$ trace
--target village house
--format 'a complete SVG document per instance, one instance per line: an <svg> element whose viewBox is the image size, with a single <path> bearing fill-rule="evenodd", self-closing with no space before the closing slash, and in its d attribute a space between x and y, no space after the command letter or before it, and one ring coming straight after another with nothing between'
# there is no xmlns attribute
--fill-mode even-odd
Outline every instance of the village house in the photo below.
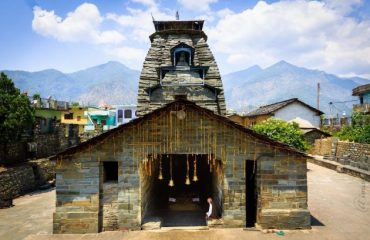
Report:
<svg viewBox="0 0 370 240"><path fill-rule="evenodd" d="M354 96L358 96L359 98L360 103L353 106L353 110L356 112L362 112L368 114L370 113L370 84L366 84L355 88L352 90L352 95Z"/></svg>
<svg viewBox="0 0 370 240"><path fill-rule="evenodd" d="M54 233L94 233L102 231L129 229L146 229L150 226L160 227L171 226L190 226L249 227L291 229L310 228L310 214L307 204L307 179L306 154L283 144L270 139L232 121L225 116L226 108L221 79L217 65L207 43L207 36L202 30L204 22L200 20L188 21L154 21L155 32L150 36L151 46L145 59L139 82L138 101L138 118L102 134L57 155L56 170L56 208L53 225ZM213 205L218 214L219 220L205 221L205 212L207 211L206 200L209 196L213 198Z"/></svg>
<svg viewBox="0 0 370 240"><path fill-rule="evenodd" d="M267 105L262 106L244 115L234 114L229 116L230 119L246 127L250 127L256 124L264 121L272 117L283 120L289 122L294 122L298 124L304 135L306 140L313 145L315 139L325 138L331 135L320 130L321 122L321 116L325 113L303 102L297 98L293 98L287 100Z"/></svg>
<svg viewBox="0 0 370 240"><path fill-rule="evenodd" d="M94 131L96 130L100 132L109 130L114 128L115 126L115 111L108 109L88 109L90 110L84 112L84 115L88 120L85 126L84 125L84 130L85 132Z"/></svg>
<svg viewBox="0 0 370 240"><path fill-rule="evenodd" d="M78 134L81 135L84 133L85 129L85 125L89 124L88 123L88 119L86 115L85 116L85 112L95 110L98 108L88 107L76 106L72 106L65 110L64 110L61 116L61 123L65 124L68 126L66 132L66 136L68 136L70 130L68 129L73 129L77 128L78 130Z"/></svg>
<svg viewBox="0 0 370 240"><path fill-rule="evenodd" d="M230 119L237 122L242 125L249 127L268 119L272 117L283 120L288 121L294 121L302 125L301 128L320 128L321 121L320 116L324 114L323 112L305 103L297 98L290 99L262 106L242 116L235 114L230 116Z"/></svg>
<svg viewBox="0 0 370 240"><path fill-rule="evenodd" d="M134 105L113 105L115 106L104 107L106 108L101 107L98 109L90 109L84 112L84 116L88 119L87 123L84 127L85 133L96 131L100 132L109 130L119 126L120 125L127 123L137 117L136 114L137 107Z"/></svg>
<svg viewBox="0 0 370 240"><path fill-rule="evenodd" d="M116 126L127 123L132 120L136 118L137 118L137 106L135 105L112 105L113 109L115 112L115 118Z"/></svg>

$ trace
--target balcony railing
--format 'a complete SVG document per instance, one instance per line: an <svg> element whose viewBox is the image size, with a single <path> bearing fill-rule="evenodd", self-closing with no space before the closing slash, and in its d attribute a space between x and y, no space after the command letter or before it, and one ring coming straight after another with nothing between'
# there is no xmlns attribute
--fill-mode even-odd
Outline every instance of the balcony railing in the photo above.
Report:
<svg viewBox="0 0 370 240"><path fill-rule="evenodd" d="M61 110L67 110L69 107L69 103L64 101L58 101L53 99L49 99L43 98L34 99L31 97L29 97L30 100L32 105L36 108L52 109Z"/></svg>
<svg viewBox="0 0 370 240"><path fill-rule="evenodd" d="M370 113L370 103L366 103L362 104L357 104L353 105L353 109L355 112L359 112Z"/></svg>

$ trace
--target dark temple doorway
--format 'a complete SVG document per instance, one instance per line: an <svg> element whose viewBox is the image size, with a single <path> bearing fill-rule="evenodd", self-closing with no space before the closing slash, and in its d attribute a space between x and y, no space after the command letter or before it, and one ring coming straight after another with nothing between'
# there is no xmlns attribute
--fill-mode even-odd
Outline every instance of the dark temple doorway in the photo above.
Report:
<svg viewBox="0 0 370 240"><path fill-rule="evenodd" d="M196 154L173 154L171 155L161 155L155 171L155 177L151 179L150 195L147 199L149 207L146 209L144 218L158 218L161 222L161 227L170 227L207 226L205 214L208 210L207 198L211 197L215 199L214 207L220 211L222 195L218 192L221 188L218 174L216 170L216 166L212 162L207 155ZM161 171L163 179L158 179ZM171 181L174 186L169 186Z"/></svg>
<svg viewBox="0 0 370 240"><path fill-rule="evenodd" d="M251 227L255 227L257 210L257 203L256 182L256 165L254 164L258 164L254 161L248 160L246 160L246 165L245 169L246 173L246 221L246 227L251 228Z"/></svg>

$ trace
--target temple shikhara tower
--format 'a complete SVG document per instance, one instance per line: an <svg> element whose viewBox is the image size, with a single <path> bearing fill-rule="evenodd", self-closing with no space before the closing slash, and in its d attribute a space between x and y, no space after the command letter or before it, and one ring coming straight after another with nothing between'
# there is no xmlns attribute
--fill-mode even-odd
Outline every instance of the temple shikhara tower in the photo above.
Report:
<svg viewBox="0 0 370 240"><path fill-rule="evenodd" d="M307 155L289 146L266 137L236 123L225 117L226 108L221 77L215 60L207 44L207 37L203 30L203 21L154 21L155 32L150 36L151 46L144 62L140 78L138 94L138 118L64 151L56 156L56 208L53 218L53 233L95 233L103 231L122 230L158 229L164 227L200 226L204 228L221 227L256 227L260 229L272 228L285 229L310 228L310 214L307 204ZM207 200L210 196L213 200L214 219L207 221L204 216L208 209Z"/></svg>
<svg viewBox="0 0 370 240"><path fill-rule="evenodd" d="M207 43L207 35L202 31L204 22L200 20L194 21L180 21L154 21L155 32L150 36L151 46L145 59L139 82L138 101L138 114L141 115L145 114L179 98L183 98L193 102L200 106L208 109L219 115L225 115L226 111L224 93L220 74L214 57Z"/></svg>

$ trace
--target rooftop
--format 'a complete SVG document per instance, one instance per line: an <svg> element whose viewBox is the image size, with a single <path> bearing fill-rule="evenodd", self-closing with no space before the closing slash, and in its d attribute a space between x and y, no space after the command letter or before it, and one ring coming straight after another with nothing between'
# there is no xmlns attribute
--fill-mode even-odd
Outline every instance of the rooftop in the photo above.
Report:
<svg viewBox="0 0 370 240"><path fill-rule="evenodd" d="M92 138L78 145L69 148L57 154L57 157L68 155L72 155L77 152L82 150L92 145L98 144L118 132L122 133L126 129L141 122L146 121L153 116L158 116L161 112L171 108L173 106L179 104L198 111L204 112L206 116L217 119L217 120L242 131L245 133L262 141L266 144L270 144L290 152L303 156L307 157L306 153L300 151L284 143L279 142L268 137L236 123L226 117L216 114L212 111L208 109L201 107L190 101L181 99L167 104L155 110L118 127Z"/></svg>
<svg viewBox="0 0 370 240"><path fill-rule="evenodd" d="M352 95L354 96L358 96L368 92L370 92L370 84L364 84L366 85L362 85L357 87L352 90Z"/></svg>
<svg viewBox="0 0 370 240"><path fill-rule="evenodd" d="M189 20L185 21L181 20L172 20L170 21L153 21L154 26L155 28L155 32L151 35L150 36L150 40L153 41L154 37L159 34L168 34L170 33L175 34L179 34L184 33L192 35L200 35L206 39L207 41L207 35L203 32L203 28L204 20Z"/></svg>
<svg viewBox="0 0 370 240"><path fill-rule="evenodd" d="M164 31L169 30L195 30L202 31L204 22L204 20L189 20L187 21L174 20L170 21L153 21L153 22L156 32Z"/></svg>
<svg viewBox="0 0 370 240"><path fill-rule="evenodd" d="M297 98L293 98L291 99L290 99L275 103L259 107L259 108L248 113L244 116L249 117L263 115L270 115L274 113L278 110L290 104L295 102L299 103L316 112L320 115L324 114L323 112L303 102Z"/></svg>

